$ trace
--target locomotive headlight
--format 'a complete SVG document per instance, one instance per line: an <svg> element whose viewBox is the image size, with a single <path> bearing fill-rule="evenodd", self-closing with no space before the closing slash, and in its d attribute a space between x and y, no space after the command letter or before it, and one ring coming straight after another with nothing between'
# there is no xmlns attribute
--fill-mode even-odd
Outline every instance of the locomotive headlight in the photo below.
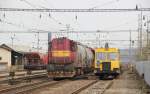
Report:
<svg viewBox="0 0 150 94"><path fill-rule="evenodd" d="M116 70L117 73L121 73L120 72L119 68L118 70Z"/></svg>
<svg viewBox="0 0 150 94"><path fill-rule="evenodd" d="M94 73L97 73L97 70L94 70Z"/></svg>
<svg viewBox="0 0 150 94"><path fill-rule="evenodd" d="M100 61L97 61L97 67L101 66L100 65Z"/></svg>

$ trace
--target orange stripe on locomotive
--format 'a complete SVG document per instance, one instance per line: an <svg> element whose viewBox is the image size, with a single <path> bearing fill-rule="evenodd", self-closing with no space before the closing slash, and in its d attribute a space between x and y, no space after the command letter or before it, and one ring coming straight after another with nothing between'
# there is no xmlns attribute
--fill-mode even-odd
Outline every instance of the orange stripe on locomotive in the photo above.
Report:
<svg viewBox="0 0 150 94"><path fill-rule="evenodd" d="M63 50L65 51L52 51L52 57L69 57L71 55L71 51L67 51Z"/></svg>
<svg viewBox="0 0 150 94"><path fill-rule="evenodd" d="M62 37L64 38L55 39L54 38L52 42L51 46L52 44L50 51L51 58L50 62L53 63L72 63L74 61L75 55L75 51L74 53L73 49L71 45L74 45L72 41L71 43L69 39Z"/></svg>

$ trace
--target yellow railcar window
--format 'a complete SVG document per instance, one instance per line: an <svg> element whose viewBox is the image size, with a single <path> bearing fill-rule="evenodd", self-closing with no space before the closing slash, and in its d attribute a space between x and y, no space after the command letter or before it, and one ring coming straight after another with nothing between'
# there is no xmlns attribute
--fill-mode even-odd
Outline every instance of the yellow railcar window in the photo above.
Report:
<svg viewBox="0 0 150 94"><path fill-rule="evenodd" d="M106 58L106 57L105 53L96 53L96 59L101 60L105 60Z"/></svg>
<svg viewBox="0 0 150 94"><path fill-rule="evenodd" d="M119 58L118 57L118 53L116 52L97 52L96 55L96 59L99 60L118 60Z"/></svg>
<svg viewBox="0 0 150 94"><path fill-rule="evenodd" d="M118 60L118 53L109 53L108 58L110 60Z"/></svg>

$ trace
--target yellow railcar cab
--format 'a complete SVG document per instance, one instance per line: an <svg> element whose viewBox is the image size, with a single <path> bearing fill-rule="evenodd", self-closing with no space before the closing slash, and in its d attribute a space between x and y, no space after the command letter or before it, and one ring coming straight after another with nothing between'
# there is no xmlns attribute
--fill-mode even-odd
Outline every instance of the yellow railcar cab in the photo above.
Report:
<svg viewBox="0 0 150 94"><path fill-rule="evenodd" d="M120 72L120 52L118 48L96 48L95 50L95 54L94 69L94 73L97 75L106 75L104 74L112 75L116 75L117 73L117 76Z"/></svg>

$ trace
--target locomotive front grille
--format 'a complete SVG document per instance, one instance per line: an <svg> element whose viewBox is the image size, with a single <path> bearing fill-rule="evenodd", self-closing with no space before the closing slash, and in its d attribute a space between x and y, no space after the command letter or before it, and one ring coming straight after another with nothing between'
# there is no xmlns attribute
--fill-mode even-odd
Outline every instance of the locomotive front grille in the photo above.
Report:
<svg viewBox="0 0 150 94"><path fill-rule="evenodd" d="M111 70L111 62L103 62L102 65L102 71L105 72L110 72Z"/></svg>
<svg viewBox="0 0 150 94"><path fill-rule="evenodd" d="M48 64L48 68L47 66L48 69L46 70L51 71L62 72L63 71L72 72L74 69L73 64Z"/></svg>

